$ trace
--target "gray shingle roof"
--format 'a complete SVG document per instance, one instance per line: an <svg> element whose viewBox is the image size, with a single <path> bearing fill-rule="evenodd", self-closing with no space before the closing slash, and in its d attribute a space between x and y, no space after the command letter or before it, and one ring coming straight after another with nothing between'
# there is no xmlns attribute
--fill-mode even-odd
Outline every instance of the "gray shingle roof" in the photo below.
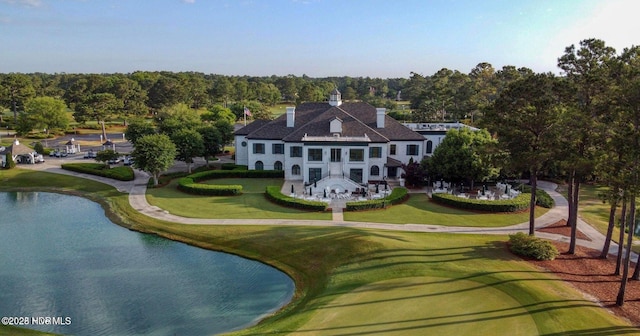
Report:
<svg viewBox="0 0 640 336"><path fill-rule="evenodd" d="M274 120L255 125L256 121L237 131L235 135L246 135L249 139L282 140L289 142L299 142L305 134L311 136L331 136L329 123L337 117L342 121L342 131L341 136L350 137L359 137L368 136L372 142L387 142L391 140L424 140L423 136L407 128L389 116L385 116L385 128L377 128L376 109L368 103L347 103L334 107L326 103L304 103L298 106L295 111L295 124L293 128L286 127L286 113Z"/></svg>

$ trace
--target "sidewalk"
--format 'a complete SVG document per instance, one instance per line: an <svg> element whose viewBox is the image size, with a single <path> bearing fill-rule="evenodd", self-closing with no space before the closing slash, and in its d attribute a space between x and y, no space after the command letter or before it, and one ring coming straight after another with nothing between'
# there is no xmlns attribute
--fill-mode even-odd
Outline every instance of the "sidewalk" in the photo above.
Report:
<svg viewBox="0 0 640 336"><path fill-rule="evenodd" d="M492 234L505 235L520 232L528 233L529 222L499 228L479 227L464 227L431 225L410 223L404 224L394 224L344 221L343 217L342 208L333 209L332 221L322 220L250 219L220 219L190 218L174 215L165 210L152 205L147 202L146 195L147 182L149 177L147 173L135 169L135 181L119 181L102 177L68 171L60 168L60 164L77 159L53 159L41 164L29 165L20 165L20 168L24 168L74 176L101 182L115 187L118 191L129 194L129 202L134 209L152 218L176 223L192 225L279 225L302 226L332 226L418 232L436 232L474 234ZM555 200L555 207L536 219L536 229L550 225L567 218L568 210L568 204L566 199L556 191L557 185L551 182L539 181L538 186L546 191ZM579 218L577 223L578 229L591 239L591 241L578 239L576 244L598 250L603 248L605 236ZM536 232L536 236L551 240L569 242L569 237L561 235L543 232ZM610 254L617 254L618 245L612 241L610 249Z"/></svg>

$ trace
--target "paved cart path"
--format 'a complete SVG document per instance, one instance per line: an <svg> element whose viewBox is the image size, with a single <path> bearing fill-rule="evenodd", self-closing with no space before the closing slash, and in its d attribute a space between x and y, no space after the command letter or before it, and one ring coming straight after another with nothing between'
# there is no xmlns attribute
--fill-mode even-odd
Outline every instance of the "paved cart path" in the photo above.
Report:
<svg viewBox="0 0 640 336"><path fill-rule="evenodd" d="M333 220L300 220L278 219L214 219L190 218L174 215L165 210L148 203L146 196L147 182L149 178L149 174L135 169L135 181L122 181L69 171L59 168L62 162L79 161L76 157L69 159L48 159L46 163L31 165L22 165L18 167L80 177L97 181L113 186L121 192L129 194L129 202L134 209L152 218L177 223L191 225L279 225L302 226L333 226L416 232L437 232L475 234L493 234L504 235L519 232L528 233L529 222L509 226L496 228L492 227L468 227L433 225L410 223L402 224L344 221L342 211L333 211ZM538 186L546 191L555 200L555 206L543 215L536 218L536 229L545 227L563 219L567 220L568 208L567 200L555 190L558 186L552 182L538 181ZM579 218L577 228L591 240L578 239L576 244L594 249L601 250L604 243L605 236ZM569 237L557 234L542 232L536 232L536 236L552 240L569 242ZM618 245L612 241L610 249L610 254L617 254ZM178 164L174 169L185 169ZM425 191L412 191L416 193Z"/></svg>

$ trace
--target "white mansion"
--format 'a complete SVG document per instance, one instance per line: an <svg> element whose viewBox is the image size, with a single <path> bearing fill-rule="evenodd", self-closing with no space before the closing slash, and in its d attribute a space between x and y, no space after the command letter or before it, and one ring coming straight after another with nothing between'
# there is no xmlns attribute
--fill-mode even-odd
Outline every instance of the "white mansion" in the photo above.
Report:
<svg viewBox="0 0 640 336"><path fill-rule="evenodd" d="M446 130L438 128L431 130L430 134L420 134L417 129L429 124L404 125L386 115L384 108L377 108L362 102L342 103L340 93L334 89L328 103L304 103L296 107L288 107L285 114L272 121L257 120L235 132L235 162L239 165L246 165L251 170L284 170L286 180L303 182L308 184L328 178L349 179L359 184L378 183L388 178L393 179L401 176L403 163L407 163L412 159L418 162L425 156L430 155L444 136Z"/></svg>

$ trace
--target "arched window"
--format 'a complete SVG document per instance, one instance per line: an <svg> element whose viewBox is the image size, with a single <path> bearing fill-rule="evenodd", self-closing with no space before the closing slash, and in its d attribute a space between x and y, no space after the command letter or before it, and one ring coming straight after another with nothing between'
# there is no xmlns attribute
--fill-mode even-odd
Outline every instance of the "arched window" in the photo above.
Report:
<svg viewBox="0 0 640 336"><path fill-rule="evenodd" d="M370 175L375 176L379 176L380 174L380 170L378 166L376 165L372 165L370 169Z"/></svg>
<svg viewBox="0 0 640 336"><path fill-rule="evenodd" d="M427 154L431 154L433 151L433 142L430 140L428 140L426 144L426 152Z"/></svg>
<svg viewBox="0 0 640 336"><path fill-rule="evenodd" d="M264 170L264 165L262 161L257 161L255 164L255 170Z"/></svg>
<svg viewBox="0 0 640 336"><path fill-rule="evenodd" d="M278 161L276 161L274 165L274 170L283 170L283 166L282 162Z"/></svg>
<svg viewBox="0 0 640 336"><path fill-rule="evenodd" d="M300 166L296 164L292 166L292 175L299 175L301 174L301 170Z"/></svg>

